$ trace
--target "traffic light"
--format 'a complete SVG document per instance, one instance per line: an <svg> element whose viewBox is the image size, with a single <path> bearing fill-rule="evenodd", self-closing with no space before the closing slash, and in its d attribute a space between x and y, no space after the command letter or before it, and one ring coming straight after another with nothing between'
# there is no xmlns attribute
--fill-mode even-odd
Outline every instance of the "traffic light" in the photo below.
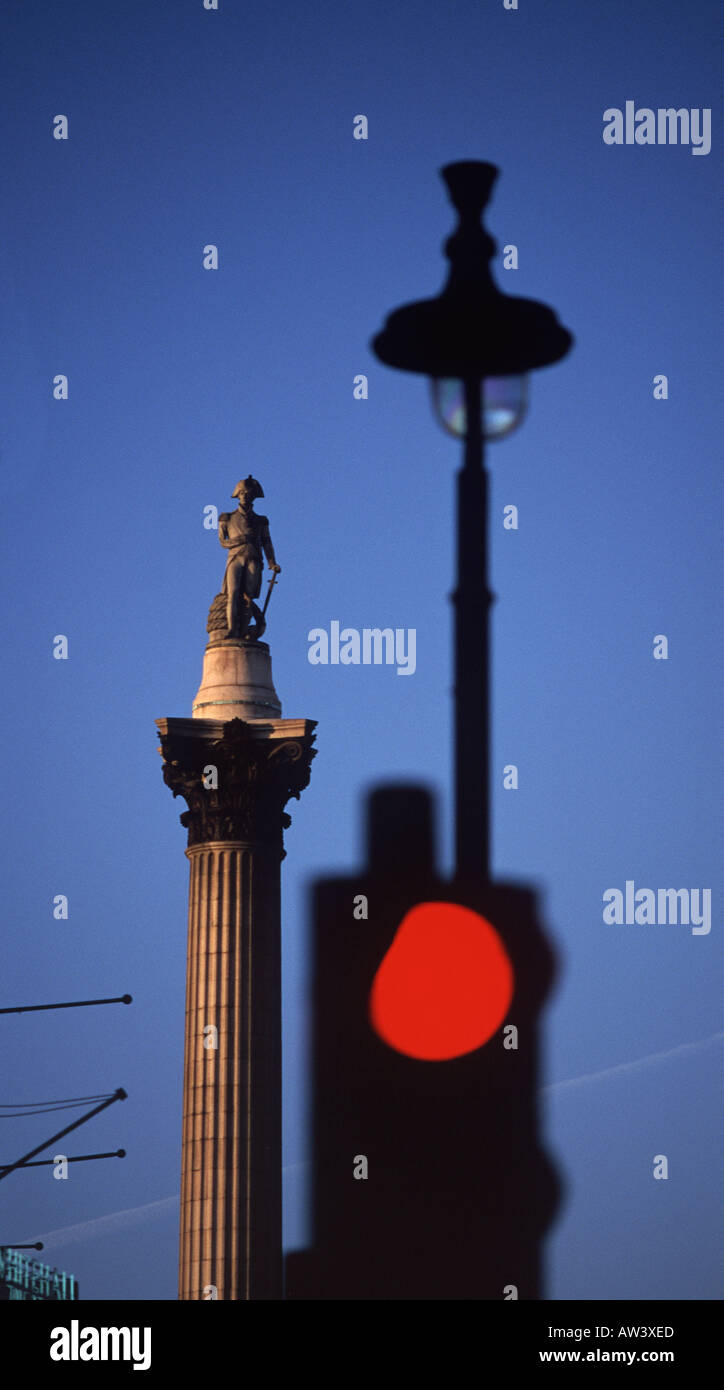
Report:
<svg viewBox="0 0 724 1390"><path fill-rule="evenodd" d="M554 960L538 920L534 893L518 885L441 879L434 867L431 796L420 787L399 786L376 789L370 800L368 863L360 874L317 882L314 892L314 1146L313 1247L287 1259L288 1299L535 1299L541 1296L541 1240L556 1210L559 1182L541 1145L538 1122L538 1015L553 978Z"/></svg>

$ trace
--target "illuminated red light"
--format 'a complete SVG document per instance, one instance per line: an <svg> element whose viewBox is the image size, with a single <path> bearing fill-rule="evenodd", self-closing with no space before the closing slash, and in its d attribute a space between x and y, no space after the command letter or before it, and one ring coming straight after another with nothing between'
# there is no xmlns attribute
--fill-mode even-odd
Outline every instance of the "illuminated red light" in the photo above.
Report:
<svg viewBox="0 0 724 1390"><path fill-rule="evenodd" d="M514 976L511 963L498 932L485 918L468 908L444 901L418 904L405 915L373 981L369 1003L369 1015L372 1026L383 1041L402 1054L423 1060L448 1060L478 1049L499 1029L506 1016L513 996Z"/></svg>

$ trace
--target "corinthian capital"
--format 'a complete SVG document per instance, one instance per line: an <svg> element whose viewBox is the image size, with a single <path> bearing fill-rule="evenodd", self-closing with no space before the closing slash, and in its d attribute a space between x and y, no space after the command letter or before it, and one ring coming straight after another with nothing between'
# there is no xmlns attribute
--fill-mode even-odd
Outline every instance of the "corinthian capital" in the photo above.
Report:
<svg viewBox="0 0 724 1390"><path fill-rule="evenodd" d="M316 720L275 720L256 725L237 718L228 721L173 719L156 721L160 732L164 779L175 797L181 795L189 808L179 818L188 831L188 846L215 841L242 841L261 844L283 853L283 830L292 823L284 808L291 798L297 798L309 783Z"/></svg>

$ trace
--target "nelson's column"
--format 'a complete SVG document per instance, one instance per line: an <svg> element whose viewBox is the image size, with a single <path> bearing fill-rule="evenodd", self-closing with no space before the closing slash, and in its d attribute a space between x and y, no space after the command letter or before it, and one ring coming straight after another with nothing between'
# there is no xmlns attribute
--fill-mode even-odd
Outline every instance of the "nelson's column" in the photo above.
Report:
<svg viewBox="0 0 724 1390"><path fill-rule="evenodd" d="M189 807L179 818L188 831L190 871L183 1102L179 1299L282 1299L281 1172L281 970L280 869L284 855L283 831L291 822L283 807L308 785L316 720L284 719L273 683L269 647L262 640L269 594L279 572L266 518L253 512L254 500L264 495L260 484L250 475L235 487L238 509L219 517L219 538L228 555L223 587L211 605L202 680L190 718L159 719L164 781ZM265 556L273 575L263 611L258 608Z"/></svg>

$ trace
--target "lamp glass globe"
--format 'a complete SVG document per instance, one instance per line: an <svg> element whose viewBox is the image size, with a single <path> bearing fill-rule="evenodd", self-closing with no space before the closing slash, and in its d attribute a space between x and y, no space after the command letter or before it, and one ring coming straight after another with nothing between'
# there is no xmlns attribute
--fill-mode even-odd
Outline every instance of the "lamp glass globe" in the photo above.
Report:
<svg viewBox="0 0 724 1390"><path fill-rule="evenodd" d="M526 414L528 394L528 374L484 379L482 391L482 418L481 422L483 437L490 440L498 440L507 436L521 424ZM465 438L467 431L467 417L464 382L460 379L433 378L431 384L434 412L439 422L446 431L458 439Z"/></svg>

